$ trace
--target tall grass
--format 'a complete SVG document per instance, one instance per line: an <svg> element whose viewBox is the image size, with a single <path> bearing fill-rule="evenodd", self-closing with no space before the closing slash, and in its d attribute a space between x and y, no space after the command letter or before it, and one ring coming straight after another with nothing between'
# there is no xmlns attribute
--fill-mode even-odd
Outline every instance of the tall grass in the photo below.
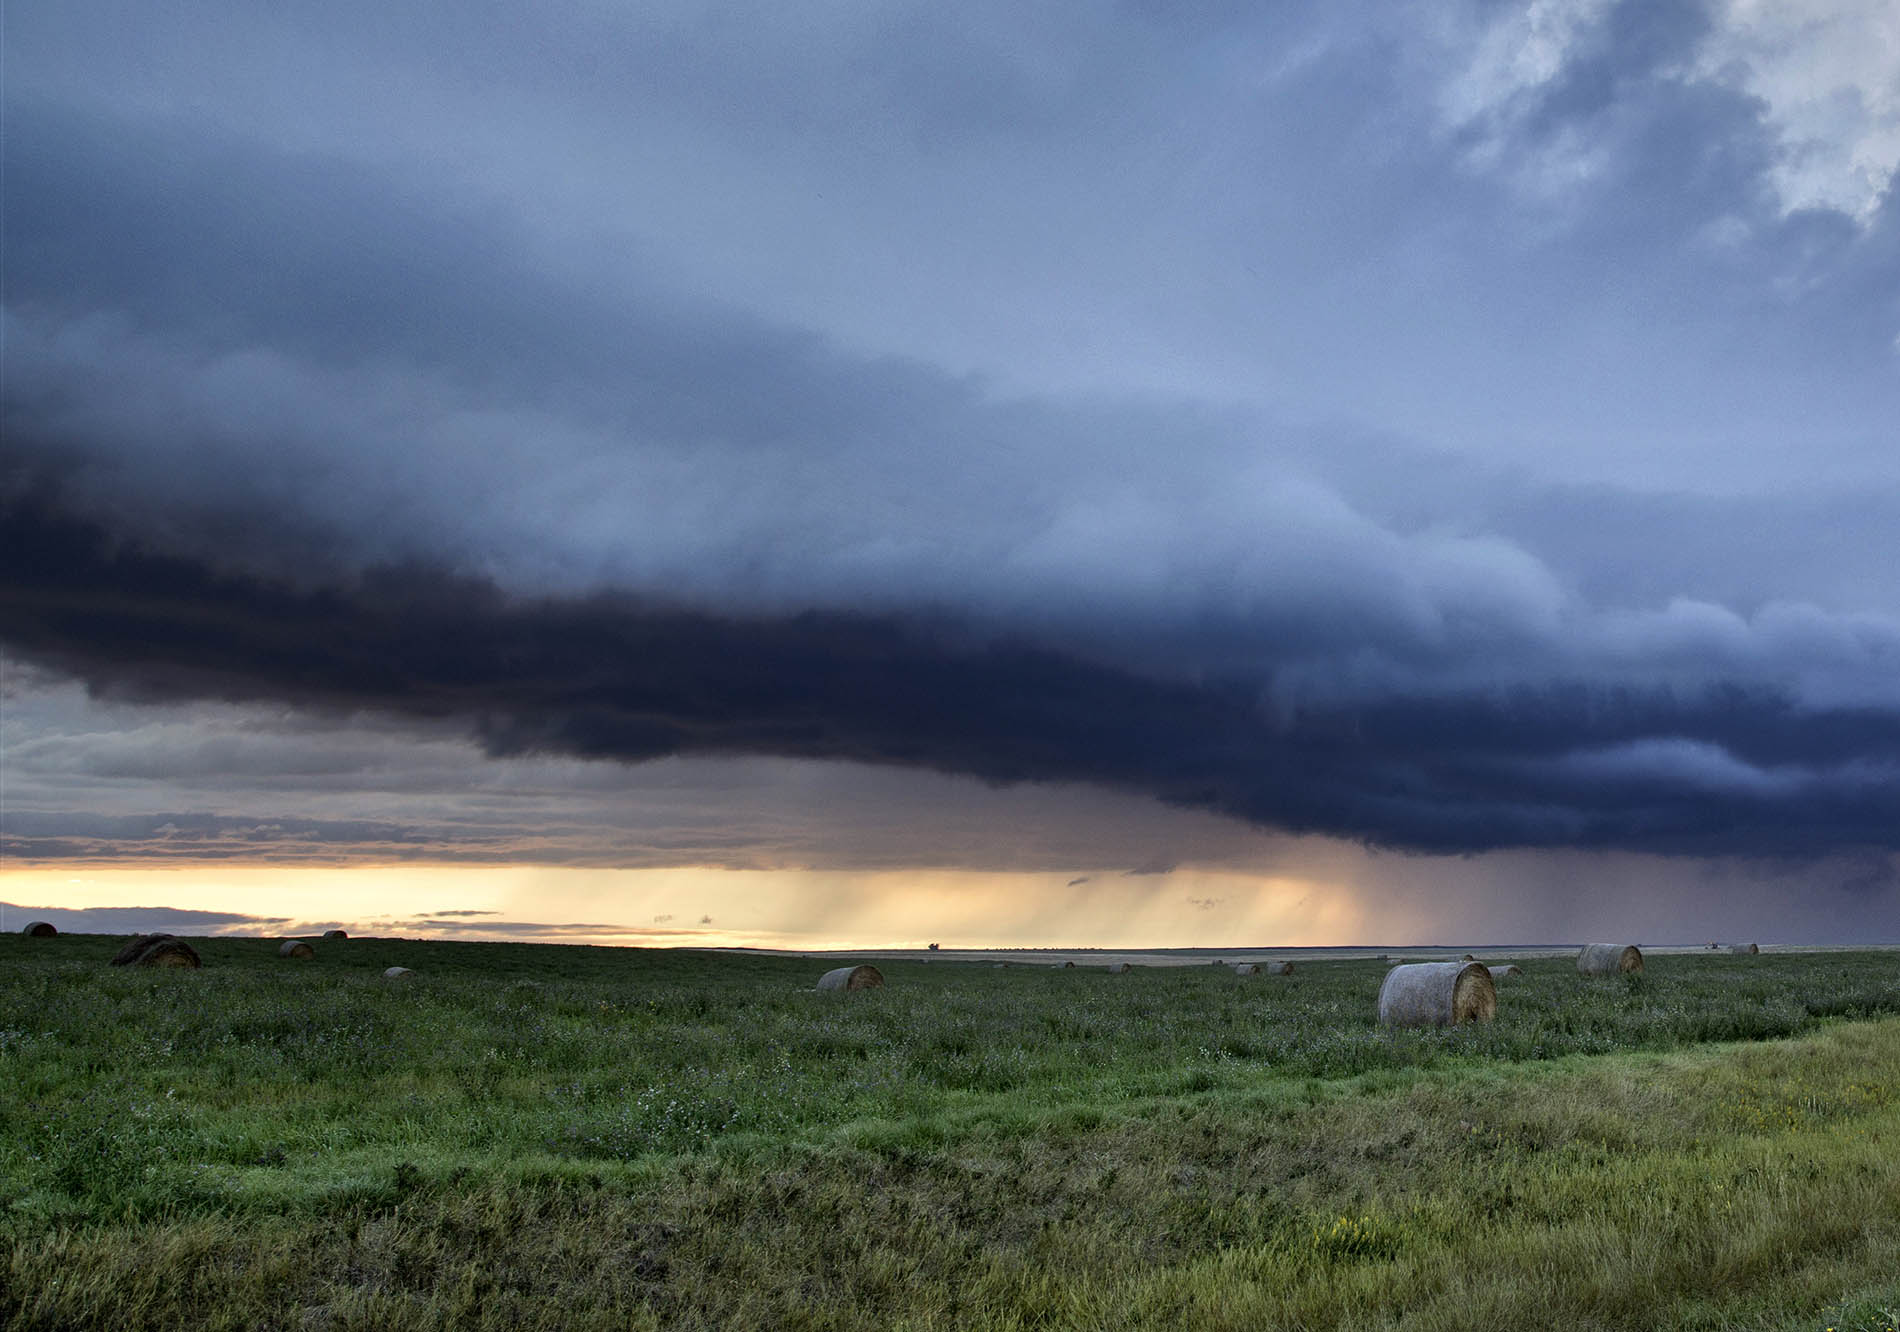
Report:
<svg viewBox="0 0 1900 1332"><path fill-rule="evenodd" d="M1837 1019L1900 1012L1900 961L1889 954L1654 957L1642 977L1588 980L1565 961L1534 962L1502 992L1498 1022L1454 1031L1386 1033L1373 1022L1380 965L1311 963L1289 978L1242 980L1223 968L1146 969L1132 974L885 962L886 990L843 995L810 992L825 961L589 948L349 940L291 967L264 941L204 940L199 973L108 969L113 940L0 940L0 1232L9 1247L11 1316L23 1326L247 1326L253 1300L318 1326L614 1326L865 1326L897 1314L914 1326L1087 1326L1120 1310L1143 1325L1438 1326L1404 1310L1461 1307L1519 1319L1557 1292L1582 1309L1569 1326L1775 1326L1791 1310L1879 1310L1881 1262L1896 1258L1900 1019L1844 1026ZM421 974L392 986L379 973L400 963ZM1709 1050L1703 1041L1806 1038Z"/></svg>

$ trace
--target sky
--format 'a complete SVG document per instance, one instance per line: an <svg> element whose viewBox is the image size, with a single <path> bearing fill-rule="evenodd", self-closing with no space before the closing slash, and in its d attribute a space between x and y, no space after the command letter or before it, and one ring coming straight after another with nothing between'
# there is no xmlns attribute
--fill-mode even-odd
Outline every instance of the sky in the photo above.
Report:
<svg viewBox="0 0 1900 1332"><path fill-rule="evenodd" d="M814 946L1666 941L1900 942L1900 18L1887 0L1594 0L1226 5L416 3L163 6L71 0L5 7L0 416L0 898L79 928L172 924L255 934L329 923L468 935Z"/></svg>

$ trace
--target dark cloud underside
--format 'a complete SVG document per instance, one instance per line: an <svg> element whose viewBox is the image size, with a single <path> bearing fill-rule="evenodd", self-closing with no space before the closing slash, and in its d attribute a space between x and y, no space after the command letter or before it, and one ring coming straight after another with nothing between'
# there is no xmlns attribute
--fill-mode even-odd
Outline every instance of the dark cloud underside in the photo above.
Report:
<svg viewBox="0 0 1900 1332"><path fill-rule="evenodd" d="M1245 680L1193 686L1109 668L1010 641L986 640L889 618L818 613L777 619L723 618L611 597L517 600L480 581L406 567L304 591L140 549L34 495L15 498L6 514L4 634L18 652L108 690L149 698L211 696L468 721L496 756L542 751L627 762L678 754L763 754L925 767L1001 782L1089 782L1277 827L1441 852L1538 845L1799 854L1855 844L1900 845L1900 799L1886 775L1900 759L1900 718L1874 710L1811 711L1765 690L1708 688L1692 694L1570 685L1358 702L1276 719Z"/></svg>

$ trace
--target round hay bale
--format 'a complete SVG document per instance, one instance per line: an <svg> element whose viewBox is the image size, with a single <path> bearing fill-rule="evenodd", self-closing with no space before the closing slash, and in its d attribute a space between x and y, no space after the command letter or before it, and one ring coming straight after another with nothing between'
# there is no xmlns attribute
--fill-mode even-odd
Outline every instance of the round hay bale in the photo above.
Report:
<svg viewBox="0 0 1900 1332"><path fill-rule="evenodd" d="M1106 969L1109 974L1125 974L1132 970L1132 965L1124 961L1108 963Z"/></svg>
<svg viewBox="0 0 1900 1332"><path fill-rule="evenodd" d="M201 961L193 948L186 942L168 934L135 935L111 960L111 965L122 966L128 965L197 968L201 966Z"/></svg>
<svg viewBox="0 0 1900 1332"><path fill-rule="evenodd" d="M1378 995L1379 1021L1385 1026L1454 1026L1469 1021L1491 1021L1496 1013L1496 993L1489 971L1483 964L1463 961L1399 965L1388 972Z"/></svg>
<svg viewBox="0 0 1900 1332"><path fill-rule="evenodd" d="M314 958L314 949L308 942L301 940L285 940L279 947L278 956L283 959L308 960Z"/></svg>
<svg viewBox="0 0 1900 1332"><path fill-rule="evenodd" d="M1241 963L1234 966L1234 973L1238 976L1246 977L1257 976L1261 973L1261 969L1258 965L1249 963Z"/></svg>
<svg viewBox="0 0 1900 1332"><path fill-rule="evenodd" d="M817 989L824 991L851 991L883 987L885 982L881 973L876 967L869 965L858 965L837 968L827 972L818 980Z"/></svg>
<svg viewBox="0 0 1900 1332"><path fill-rule="evenodd" d="M1500 967L1490 967L1489 972L1494 981L1501 978L1508 978L1522 976L1522 969L1514 964L1508 964Z"/></svg>
<svg viewBox="0 0 1900 1332"><path fill-rule="evenodd" d="M167 937L155 943L138 957L138 965L189 968L201 968L201 960L193 948L183 940L173 937Z"/></svg>
<svg viewBox="0 0 1900 1332"><path fill-rule="evenodd" d="M1474 955L1468 952L1462 955L1462 960L1468 962L1476 960Z"/></svg>
<svg viewBox="0 0 1900 1332"><path fill-rule="evenodd" d="M412 969L401 966L392 966L385 969L381 976L386 980L398 980L412 977L416 974Z"/></svg>
<svg viewBox="0 0 1900 1332"><path fill-rule="evenodd" d="M1636 946L1596 943L1584 945L1579 952L1576 965L1580 973L1592 975L1611 975L1642 971L1644 966L1642 955Z"/></svg>
<svg viewBox="0 0 1900 1332"><path fill-rule="evenodd" d="M348 939L347 931L339 928L328 930L323 933L322 938L327 941L343 941Z"/></svg>
<svg viewBox="0 0 1900 1332"><path fill-rule="evenodd" d="M1739 955L1754 955L1759 954L1760 950L1758 945L1754 943L1742 943L1729 946L1729 953Z"/></svg>
<svg viewBox="0 0 1900 1332"><path fill-rule="evenodd" d="M42 921L33 921L24 926L21 932L24 936L38 938L49 938L56 937L58 933L57 929L50 922Z"/></svg>
<svg viewBox="0 0 1900 1332"><path fill-rule="evenodd" d="M1293 974L1294 964L1289 961L1270 961L1264 965L1264 972L1268 975L1284 976Z"/></svg>
<svg viewBox="0 0 1900 1332"><path fill-rule="evenodd" d="M1073 969L1076 965L1073 960L1067 960L1062 965L1064 969Z"/></svg>

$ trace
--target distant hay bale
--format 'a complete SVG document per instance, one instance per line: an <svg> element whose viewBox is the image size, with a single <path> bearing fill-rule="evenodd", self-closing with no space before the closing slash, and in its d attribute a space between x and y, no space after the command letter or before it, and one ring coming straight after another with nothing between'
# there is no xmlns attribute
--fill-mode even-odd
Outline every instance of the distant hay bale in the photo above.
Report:
<svg viewBox="0 0 1900 1332"><path fill-rule="evenodd" d="M1261 969L1258 965L1249 963L1241 963L1234 966L1233 971L1238 976L1249 977L1261 975Z"/></svg>
<svg viewBox="0 0 1900 1332"><path fill-rule="evenodd" d="M27 937L44 938L56 937L58 933L57 929L50 922L42 921L33 921L24 926L21 933Z"/></svg>
<svg viewBox="0 0 1900 1332"><path fill-rule="evenodd" d="M1760 953L1759 945L1753 943L1730 944L1729 953L1739 955L1755 955Z"/></svg>
<svg viewBox="0 0 1900 1332"><path fill-rule="evenodd" d="M1124 961L1118 961L1107 964L1106 970L1111 974L1124 974L1132 970L1132 965Z"/></svg>
<svg viewBox="0 0 1900 1332"><path fill-rule="evenodd" d="M314 949L308 942L301 940L286 940L279 946L278 957L285 959L307 960L314 958Z"/></svg>
<svg viewBox="0 0 1900 1332"><path fill-rule="evenodd" d="M1270 961L1264 965L1264 974L1281 976L1292 975L1295 965L1289 961Z"/></svg>
<svg viewBox="0 0 1900 1332"><path fill-rule="evenodd" d="M323 933L322 938L327 941L333 940L338 941L343 941L348 939L347 931L339 928L328 930Z"/></svg>
<svg viewBox="0 0 1900 1332"><path fill-rule="evenodd" d="M827 972L818 980L817 989L824 991L853 991L871 988L882 988L885 983L882 974L876 967L869 965L858 965L837 968Z"/></svg>
<svg viewBox="0 0 1900 1332"><path fill-rule="evenodd" d="M1591 975L1611 975L1643 971L1644 963L1640 950L1633 945L1593 943L1584 945L1579 952L1576 965L1579 972Z"/></svg>
<svg viewBox="0 0 1900 1332"><path fill-rule="evenodd" d="M1490 967L1489 972L1494 981L1501 978L1508 978L1522 976L1522 969L1514 964L1508 964L1500 967Z"/></svg>
<svg viewBox="0 0 1900 1332"><path fill-rule="evenodd" d="M382 972L382 977L387 980L398 980L413 977L416 973L407 967L399 966L391 966Z"/></svg>
<svg viewBox="0 0 1900 1332"><path fill-rule="evenodd" d="M1389 955L1383 953L1376 956L1374 960L1380 963L1389 963L1390 960Z"/></svg>
<svg viewBox="0 0 1900 1332"><path fill-rule="evenodd" d="M1495 1018L1497 999L1490 973L1483 964L1463 961L1399 965L1387 973L1378 996L1378 1014L1383 1026L1439 1026L1458 1025L1468 1021L1489 1021Z"/></svg>
<svg viewBox="0 0 1900 1332"><path fill-rule="evenodd" d="M1462 960L1468 962L1476 960L1474 955L1468 952L1462 955Z"/></svg>
<svg viewBox="0 0 1900 1332"><path fill-rule="evenodd" d="M130 965L199 968L202 962L193 948L184 941L168 934L159 933L135 936L111 959L111 965L122 966Z"/></svg>
<svg viewBox="0 0 1900 1332"><path fill-rule="evenodd" d="M1073 960L1065 960L1062 965L1064 969L1073 969L1076 965Z"/></svg>

